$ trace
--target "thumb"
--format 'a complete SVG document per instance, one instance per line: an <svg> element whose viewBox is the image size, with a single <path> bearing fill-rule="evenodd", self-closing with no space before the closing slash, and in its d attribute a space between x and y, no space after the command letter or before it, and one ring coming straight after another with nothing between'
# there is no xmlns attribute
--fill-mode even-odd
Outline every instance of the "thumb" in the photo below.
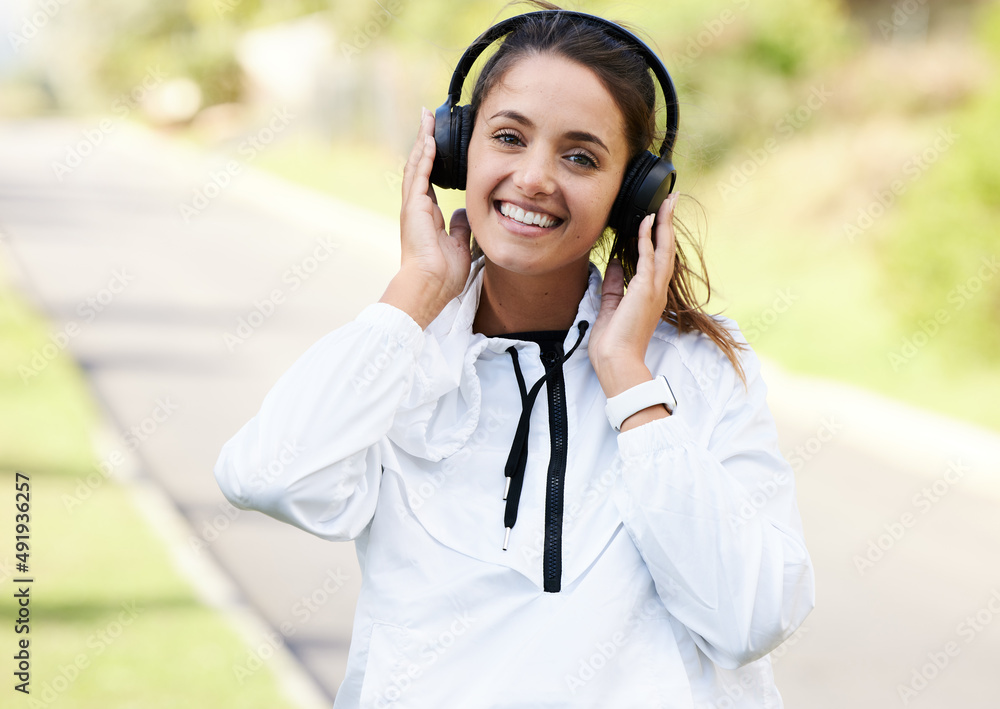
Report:
<svg viewBox="0 0 1000 709"><path fill-rule="evenodd" d="M471 235L471 227L467 217L466 209L460 208L455 210L450 220L449 229L449 235L453 238L463 243L468 243Z"/></svg>
<svg viewBox="0 0 1000 709"><path fill-rule="evenodd" d="M615 258L608 263L602 285L601 304L598 318L610 317L617 308L624 294L624 272L619 260Z"/></svg>

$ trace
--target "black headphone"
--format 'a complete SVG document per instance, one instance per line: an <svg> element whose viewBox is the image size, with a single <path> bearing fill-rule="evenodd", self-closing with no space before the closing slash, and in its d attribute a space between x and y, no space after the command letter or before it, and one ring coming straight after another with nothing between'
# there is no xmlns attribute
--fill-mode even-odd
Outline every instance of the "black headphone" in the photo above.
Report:
<svg viewBox="0 0 1000 709"><path fill-rule="evenodd" d="M672 163L672 148L677 135L679 118L677 95L667 70L653 51L635 35L614 23L590 14L561 10L545 10L515 16L492 26L471 44L461 58L452 76L447 100L435 111L435 131L436 153L430 178L432 183L443 188L464 190L466 186L468 148L473 126L471 106L458 106L465 79L479 55L499 38L517 29L531 19L560 16L579 19L598 25L614 37L630 45L643 56L659 82L666 104L666 133L657 156L647 149L631 161L625 171L621 187L610 212L608 225L616 229L619 241L637 237L639 224L645 216L656 211L673 188L676 178L676 171Z"/></svg>

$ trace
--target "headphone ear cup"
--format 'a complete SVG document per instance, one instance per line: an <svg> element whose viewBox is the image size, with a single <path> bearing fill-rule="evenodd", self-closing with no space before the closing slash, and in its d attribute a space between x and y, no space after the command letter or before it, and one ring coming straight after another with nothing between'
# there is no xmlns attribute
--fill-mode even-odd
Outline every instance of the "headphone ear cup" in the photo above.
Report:
<svg viewBox="0 0 1000 709"><path fill-rule="evenodd" d="M453 106L447 101L435 111L435 156L430 179L431 183L445 189L455 189L464 190L466 186L468 146L471 135L472 124L471 113L468 106Z"/></svg>
<svg viewBox="0 0 1000 709"><path fill-rule="evenodd" d="M453 123L453 132L455 164L455 189L466 190L468 166L468 151L473 124L472 113L469 106L458 106L454 108Z"/></svg>
<svg viewBox="0 0 1000 709"><path fill-rule="evenodd" d="M638 214L643 208L636 204L638 194L645 178L659 158L649 151L644 151L630 162L626 169L622 184L610 213L608 225L617 231L617 242L621 244L635 239L638 234L638 225L646 213Z"/></svg>
<svg viewBox="0 0 1000 709"><path fill-rule="evenodd" d="M608 224L616 229L619 243L625 240L633 241L637 238L639 225L645 216L656 212L672 190L676 179L676 171L670 159L659 157L646 150L634 159L628 166L622 184L611 211Z"/></svg>
<svg viewBox="0 0 1000 709"><path fill-rule="evenodd" d="M431 184L447 189L454 189L455 157L452 147L453 143L452 134L453 130L452 107L449 101L445 103L436 109L434 134L435 140L435 154L430 179Z"/></svg>

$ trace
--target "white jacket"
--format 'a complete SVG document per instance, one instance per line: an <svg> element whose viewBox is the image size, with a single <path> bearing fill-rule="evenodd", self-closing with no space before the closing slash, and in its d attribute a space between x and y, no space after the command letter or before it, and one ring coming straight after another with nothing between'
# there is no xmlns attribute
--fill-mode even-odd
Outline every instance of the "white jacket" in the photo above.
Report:
<svg viewBox="0 0 1000 709"><path fill-rule="evenodd" d="M321 338L275 383L258 412L222 449L214 475L234 506L261 511L330 541L354 540L363 575L346 675L333 707L520 707L682 708L781 707L767 655L800 625L814 605L813 571L803 540L791 469L781 455L755 355L745 351L746 390L725 356L706 336L659 323L645 359L653 375L665 374L679 403L673 415L618 434L607 421L604 395L586 352L589 332L563 366L566 424L561 540L544 531L551 450L549 398L543 388L532 408L523 488L507 551L503 551L505 465L523 403L508 348L515 345L527 388L544 374L538 344L472 333L482 279L481 261L475 262L465 291L424 331L401 310L385 304L369 305L355 320ZM563 349L575 344L581 319L594 323L600 306L601 275L592 265L589 284ZM558 593L543 591L544 551L562 559Z"/></svg>

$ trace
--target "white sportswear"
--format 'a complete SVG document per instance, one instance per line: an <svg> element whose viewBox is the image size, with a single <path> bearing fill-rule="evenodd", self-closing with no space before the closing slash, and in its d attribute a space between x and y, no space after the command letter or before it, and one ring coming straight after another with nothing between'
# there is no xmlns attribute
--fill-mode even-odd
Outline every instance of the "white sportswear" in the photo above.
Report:
<svg viewBox="0 0 1000 709"><path fill-rule="evenodd" d="M588 331L561 367L565 427L560 529L545 526L553 508L551 397L540 393L530 413L523 487L507 550L503 551L505 468L523 403L508 347L515 347L527 388L546 373L535 342L472 333L483 275L481 260L474 263L466 288L425 330L390 304L375 304L317 342L275 383L258 412L222 449L214 473L226 497L239 508L258 510L330 541L354 540L363 575L346 673L333 707L476 707L542 709L564 707L706 709L782 707L767 655L795 630L814 606L814 578L795 498L793 473L781 454L755 354L742 351L746 388L721 350L706 336L659 323L644 360L652 373L666 375L679 403L674 415L616 434L605 415L606 399L587 355ZM594 324L600 305L601 277L592 265L587 289L562 349L567 352L578 341L580 321ZM269 466L290 443L302 451L285 465ZM546 593L544 576L556 573L559 591ZM559 558L561 569L543 571L543 559ZM741 339L734 322L719 318Z"/></svg>

